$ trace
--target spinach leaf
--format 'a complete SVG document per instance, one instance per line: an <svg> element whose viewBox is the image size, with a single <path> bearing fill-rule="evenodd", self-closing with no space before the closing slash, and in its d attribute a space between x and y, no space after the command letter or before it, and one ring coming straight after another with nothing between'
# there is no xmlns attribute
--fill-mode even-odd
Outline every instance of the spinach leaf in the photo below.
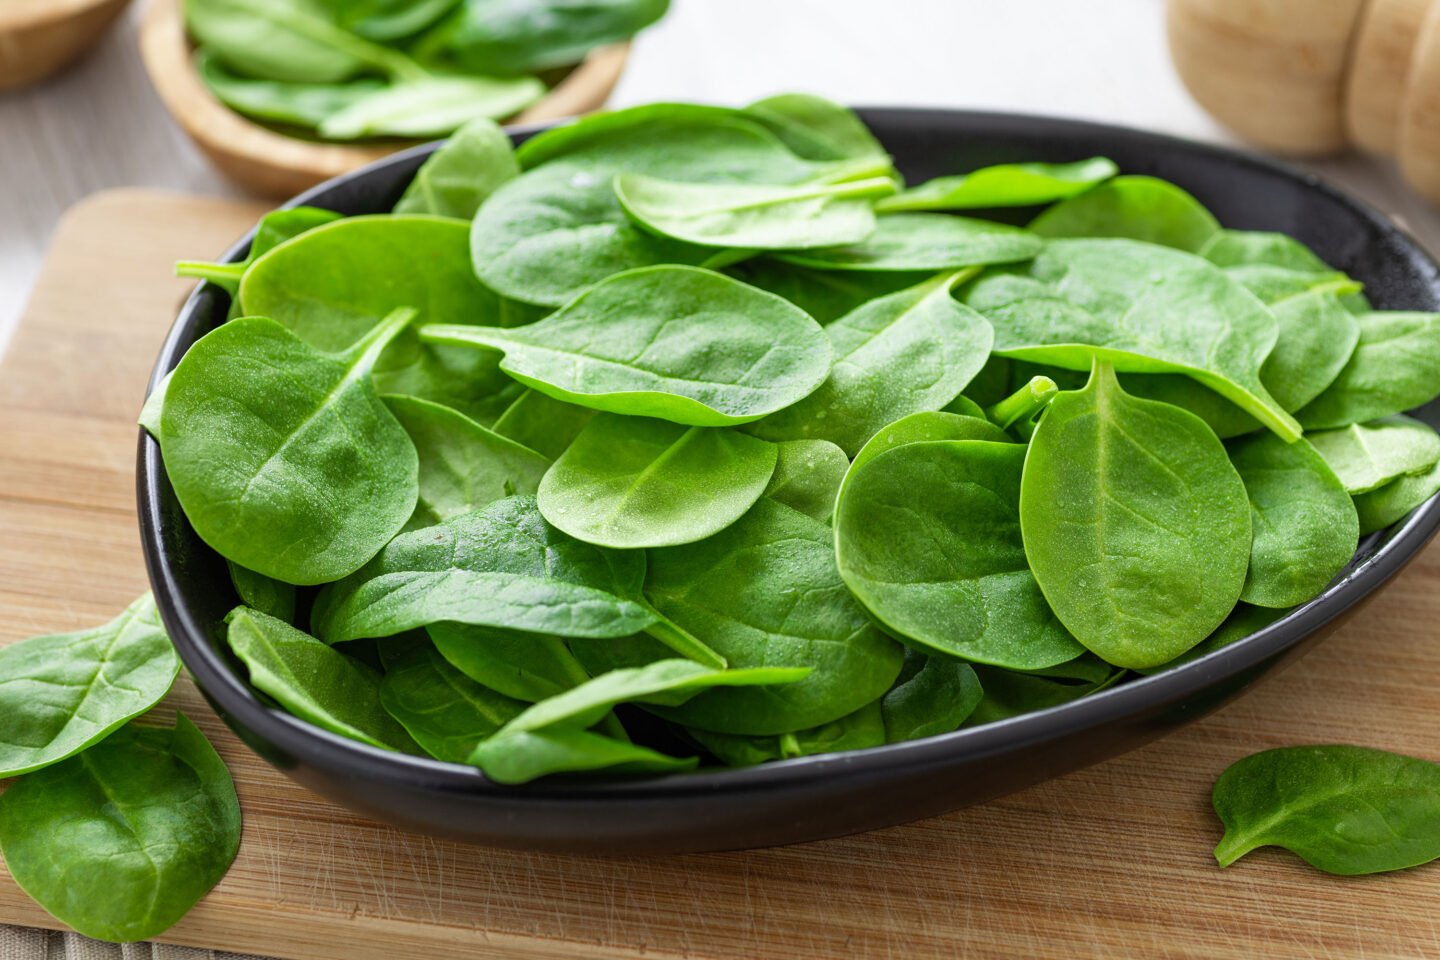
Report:
<svg viewBox="0 0 1440 960"><path fill-rule="evenodd" d="M167 474L196 533L224 557L250 569L288 583L315 584L337 579L359 568L398 532L412 513L418 493L416 451L408 436L377 396L368 378L379 356L413 317L413 311L398 310L342 354L322 354L269 318L237 319L210 332L190 349L175 370L165 396L161 426Z"/></svg>
<svg viewBox="0 0 1440 960"><path fill-rule="evenodd" d="M612 412L655 417L694 426L721 426L751 421L796 402L818 388L829 368L830 350L821 327L788 302L711 271L679 266L659 266L628 271L601 282L543 320L519 328L429 325L420 332L426 341L504 351L500 369L528 386L558 399Z"/></svg>
<svg viewBox="0 0 1440 960"><path fill-rule="evenodd" d="M1261 379L1261 368L1279 336L1277 321L1265 306L1206 260L1179 251L1123 239L1053 240L1024 273L1006 272L980 278L969 287L964 299L990 321L995 331L995 353L1071 369L1088 369L1093 359L1108 361L1121 371L1143 373L1184 372L1242 407L1287 441L1300 436L1300 427L1269 393Z"/></svg>
<svg viewBox="0 0 1440 960"><path fill-rule="evenodd" d="M1440 436L1428 425L1403 415L1395 415L1364 424L1355 424L1339 429L1320 431L1306 436L1329 465L1349 493L1356 495L1376 490L1401 477L1428 473L1440 459Z"/></svg>
<svg viewBox="0 0 1440 960"><path fill-rule="evenodd" d="M1440 460L1436 465L1424 473L1403 476L1371 491L1356 495L1352 498L1359 517L1359 531L1362 536L1383 529L1400 520L1435 494L1440 491Z"/></svg>
<svg viewBox="0 0 1440 960"><path fill-rule="evenodd" d="M1314 867L1336 875L1360 875L1403 869L1429 862L1440 855L1440 767L1423 760L1356 746L1322 745L1270 749L1237 761L1223 772L1213 789L1213 806L1227 831L1215 850L1216 861L1224 868L1258 847L1279 846L1294 852Z"/></svg>
<svg viewBox="0 0 1440 960"><path fill-rule="evenodd" d="M1361 284L1351 280L1341 272L1315 273L1262 264L1226 266L1223 271L1232 279L1244 286L1265 303L1272 304L1309 292L1329 292L1340 298L1342 305L1353 312L1352 300L1362 288Z"/></svg>
<svg viewBox="0 0 1440 960"><path fill-rule="evenodd" d="M244 260L237 263L219 263L196 261L181 261L176 264L176 275L208 280L225 290L233 299L227 319L234 319L240 315L238 296L239 284L246 270L263 254L285 242L310 230L343 219L342 215L325 209L307 206L272 211L261 217L257 224L254 238Z"/></svg>
<svg viewBox="0 0 1440 960"><path fill-rule="evenodd" d="M235 73L204 48L195 55L195 67L206 87L221 103L240 114L264 121L317 129L329 118L386 89L387 82L372 78L357 79L342 83L313 83L251 78Z"/></svg>
<svg viewBox="0 0 1440 960"><path fill-rule="evenodd" d="M817 96L800 93L789 93L772 96L755 102L745 108L745 113L769 129L800 157L818 161L833 161L870 158L889 159L886 151L860 119L849 109Z"/></svg>
<svg viewBox="0 0 1440 960"><path fill-rule="evenodd" d="M1148 676L1180 666L1255 634L1288 613L1289 609L1253 606L1242 601L1213 633L1203 641L1173 660L1156 666L1137 669L1136 673Z"/></svg>
<svg viewBox="0 0 1440 960"><path fill-rule="evenodd" d="M1204 250L1221 229L1214 217L1190 194L1167 181L1145 176L1120 176L1091 190L1057 204L1039 215L1030 225L1031 230L1046 238L1124 238L1156 244L1194 253Z"/></svg>
<svg viewBox="0 0 1440 960"><path fill-rule="evenodd" d="M978 440L1002 443L1013 442L1011 437L981 414L977 416L941 411L928 411L909 415L887 425L873 436L856 455L850 468L852 475L873 458L891 449L910 443L952 440Z"/></svg>
<svg viewBox="0 0 1440 960"><path fill-rule="evenodd" d="M952 298L951 289L963 274L952 274L931 279L915 287L875 299L824 328L835 358L825 381L805 398L755 424L750 430L765 439L778 440L818 438L833 441L850 455L857 451L883 426L912 413L937 410L953 400L978 372L989 353L993 332L984 317Z"/></svg>
<svg viewBox="0 0 1440 960"><path fill-rule="evenodd" d="M697 729L686 730L690 737L728 766L748 766L766 762L825 753L831 753L876 747L886 743L886 729L880 703L875 701L841 718L813 728L771 736L748 736L718 733Z"/></svg>
<svg viewBox="0 0 1440 960"><path fill-rule="evenodd" d="M316 84L335 83L369 70L397 77L417 77L425 74L419 66L398 51L365 40L335 25L319 0L183 0L187 30L198 44L229 66L257 79Z"/></svg>
<svg viewBox="0 0 1440 960"><path fill-rule="evenodd" d="M294 623L297 601L296 587L248 569L227 559L227 566L231 581L242 604L288 623Z"/></svg>
<svg viewBox="0 0 1440 960"><path fill-rule="evenodd" d="M879 217L875 231L868 238L857 243L828 249L780 252L775 255L785 262L818 269L868 271L951 271L970 266L1009 263L1031 259L1041 250L1041 239L1024 229L992 222L942 214L901 213Z"/></svg>
<svg viewBox="0 0 1440 960"><path fill-rule="evenodd" d="M396 214L422 214L472 220L481 205L498 187L519 176L519 167L508 135L490 119L481 118L473 120L456 130L449 140L425 161L394 208Z"/></svg>
<svg viewBox="0 0 1440 960"><path fill-rule="evenodd" d="M386 672L379 686L379 699L384 708L430 756L453 763L467 763L471 754L480 741L494 733L525 710L525 703L512 699L478 684L452 666L429 643L417 646Z"/></svg>
<svg viewBox="0 0 1440 960"><path fill-rule="evenodd" d="M614 274L654 264L700 264L713 256L716 251L654 236L630 223L611 186L616 174L627 173L697 182L786 184L818 179L829 167L797 158L770 132L735 110L664 104L590 116L568 126L552 129L523 143L516 154L526 174L498 189L478 210L470 239L475 273L488 286L506 296L532 303L559 307L586 288Z"/></svg>
<svg viewBox="0 0 1440 960"><path fill-rule="evenodd" d="M330 732L387 750L419 752L409 735L382 707L380 697L381 676L368 665L334 649L284 622L246 607L237 607L226 616L228 644L249 671L251 683L295 716Z"/></svg>
<svg viewBox="0 0 1440 960"><path fill-rule="evenodd" d="M1062 393L1051 402L1029 446L1019 498L1019 514L1028 564L1055 614L1081 644L1114 665L1139 669L1172 660L1204 639L1227 617L1242 593L1250 558L1251 518L1245 486L1218 440L1199 418L1176 407L1129 396L1120 387L1109 364L1098 362L1084 391Z"/></svg>
<svg viewBox="0 0 1440 960"><path fill-rule="evenodd" d="M956 210L1039 205L1066 199L1083 193L1115 175L1119 170L1112 161L1102 157L1060 164L1032 163L1002 164L979 169L967 174L939 177L877 202L877 209L884 212L901 211Z"/></svg>
<svg viewBox="0 0 1440 960"><path fill-rule="evenodd" d="M108 624L67 634L39 636L0 649L0 780L53 765L90 747L158 703L170 689L180 665L148 592Z"/></svg>
<svg viewBox="0 0 1440 960"><path fill-rule="evenodd" d="M809 269L767 257L758 257L727 266L725 272L739 280L784 298L799 307L821 324L827 324L879 297L913 287L933 277L929 272L865 272Z"/></svg>
<svg viewBox="0 0 1440 960"><path fill-rule="evenodd" d="M563 402L537 391L526 389L505 410L495 422L492 429L497 434L536 451L553 460L560 457L597 412L593 409Z"/></svg>
<svg viewBox="0 0 1440 960"><path fill-rule="evenodd" d="M407 528L427 526L516 494L534 494L551 463L547 458L483 427L456 410L415 397L387 396L383 401L413 441L418 457L418 500Z"/></svg>
<svg viewBox="0 0 1440 960"><path fill-rule="evenodd" d="M481 769L489 779L502 784L521 784L554 773L574 773L604 770L613 774L654 774L686 772L699 765L696 757L680 758L672 757L646 747L587 730L565 727L555 727L530 731L504 731L481 742L470 755L470 762Z"/></svg>
<svg viewBox="0 0 1440 960"><path fill-rule="evenodd" d="M809 677L783 687L710 692L674 709L652 708L660 716L688 727L743 735L774 735L813 727L835 720L880 697L890 687L902 664L901 648L871 625L837 573L830 529L822 523L763 497L744 518L710 539L695 544L652 550L645 590L656 608L719 652L733 667L809 667ZM573 643L574 653L592 673L619 666L639 666L664 653L655 644L638 637L631 640Z"/></svg>
<svg viewBox="0 0 1440 960"><path fill-rule="evenodd" d="M1123 676L1124 670L1115 670L1104 682L1071 682L991 667L977 665L973 668L984 691L980 701L965 721L964 726L976 726L1046 709L1083 698L1106 688Z"/></svg>
<svg viewBox="0 0 1440 960"><path fill-rule="evenodd" d="M908 648L902 670L894 686L881 701L885 742L894 743L922 738L950 732L959 728L980 703L983 693L978 676L970 664L949 657L925 654Z"/></svg>
<svg viewBox="0 0 1440 960"><path fill-rule="evenodd" d="M1440 314L1404 312L1375 312L1358 316L1359 337L1353 353L1330 385L1296 415L1309 431L1377 419L1420 406L1440 395Z"/></svg>
<svg viewBox="0 0 1440 960"><path fill-rule="evenodd" d="M776 444L778 456L774 472L762 495L822 522L829 523L841 484L851 463L841 448L825 440L795 440Z"/></svg>
<svg viewBox="0 0 1440 960"><path fill-rule="evenodd" d="M474 0L464 0L459 9L421 43L427 54L442 56L469 70L501 75L530 73L579 63L592 48L625 40L660 19L669 8L668 0Z"/></svg>
<svg viewBox="0 0 1440 960"><path fill-rule="evenodd" d="M433 526L397 536L364 569L320 591L312 616L315 633L328 643L387 636L445 621L573 637L621 637L644 629L681 654L723 667L724 659L665 620L640 597L646 558L639 552L606 550L571 538L542 519L533 497L515 496Z"/></svg>
<svg viewBox="0 0 1440 960"><path fill-rule="evenodd" d="M462 222L441 217L385 215L354 217L310 231L264 254L244 275L239 294L245 313L269 316L318 349L337 352L351 346L394 309L410 306L420 313L420 323L504 323L509 319L504 303L475 279L467 255L468 227ZM473 351L422 344L413 329L404 331L378 362L373 378L379 392L415 396L450 406L483 423L491 422L513 400L519 389L498 370L498 357Z"/></svg>
<svg viewBox="0 0 1440 960"><path fill-rule="evenodd" d="M538 505L545 519L564 532L586 542L620 549L671 546L700 540L718 532L743 516L764 492L775 470L778 454L776 445L731 430L684 426L650 418L602 414L590 422L544 476L539 488Z"/></svg>
<svg viewBox="0 0 1440 960"><path fill-rule="evenodd" d="M571 653L564 640L553 636L465 624L441 622L428 626L427 631L439 653L461 673L478 683L511 698L526 702L536 702L558 694L588 680L590 676Z"/></svg>
<svg viewBox="0 0 1440 960"><path fill-rule="evenodd" d="M336 20L347 29L364 37L381 42L402 40L427 28L457 5L457 0L325 0L333 9Z"/></svg>
<svg viewBox="0 0 1440 960"><path fill-rule="evenodd" d="M201 732L182 714L176 714L174 729L126 726L81 755L19 780L0 796L0 851L15 882L51 915L83 935L118 943L151 939L172 926L224 876L239 849L242 814L229 771Z"/></svg>
<svg viewBox="0 0 1440 960"><path fill-rule="evenodd" d="M393 84L356 100L344 108L322 119L316 129L322 137L334 140L349 140L367 137L386 136L419 138L444 135L466 124L481 119L496 120L515 115L544 96L547 87L536 77L503 78L480 76L427 76Z"/></svg>
<svg viewBox="0 0 1440 960"><path fill-rule="evenodd" d="M1286 608L1303 603L1319 594L1351 560L1357 546L1359 530L1356 509L1343 485L1320 454L1304 439L1288 444L1268 433L1234 442L1229 447L1230 458L1245 485L1250 504L1253 534L1249 569L1240 599L1257 606Z"/></svg>
<svg viewBox="0 0 1440 960"><path fill-rule="evenodd" d="M1258 264L1311 273L1330 273L1331 268L1301 242L1284 234L1273 232L1232 230L1224 229L1213 234L1197 253L1221 267L1241 266Z"/></svg>
<svg viewBox="0 0 1440 960"><path fill-rule="evenodd" d="M1026 448L1018 444L971 440L906 443L865 460L847 476L836 510L835 543L840 573L853 594L889 629L925 651L1009 667L1037 668L1069 661L1085 651L1051 613L1028 566L1021 540L1020 495Z"/></svg>
<svg viewBox="0 0 1440 960"><path fill-rule="evenodd" d="M613 183L620 205L632 220L652 233L700 246L776 250L837 246L862 241L877 227L871 201L895 193L894 181L885 176L837 183L822 182L793 185L686 183L621 172Z"/></svg>

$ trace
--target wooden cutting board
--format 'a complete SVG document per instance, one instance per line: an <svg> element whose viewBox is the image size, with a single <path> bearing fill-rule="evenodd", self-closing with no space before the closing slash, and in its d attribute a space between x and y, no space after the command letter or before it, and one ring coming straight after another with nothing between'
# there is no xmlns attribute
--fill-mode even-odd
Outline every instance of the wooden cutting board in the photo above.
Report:
<svg viewBox="0 0 1440 960"><path fill-rule="evenodd" d="M1433 548L1409 568L1359 619L1296 665L1217 715L1135 753L966 812L861 836L780 849L648 859L579 858L492 850L407 834L359 817L304 791L258 760L218 722L186 679L171 698L211 736L235 775L247 821L240 856L226 880L163 940L298 959L391 960L398 958L855 958L1026 957L1365 958L1439 956L1440 864L1388 876L1347 879L1321 875L1281 850L1262 851L1221 872L1209 855L1220 832L1207 798L1223 767L1254 750L1308 741L1375 745L1440 760L1440 552ZM146 587L133 508L134 421L154 355L190 283L171 277L173 260L217 255L263 211L251 204L130 190L97 194L65 216L21 327L0 365L0 643L105 621ZM0 871L0 923L55 924Z"/></svg>

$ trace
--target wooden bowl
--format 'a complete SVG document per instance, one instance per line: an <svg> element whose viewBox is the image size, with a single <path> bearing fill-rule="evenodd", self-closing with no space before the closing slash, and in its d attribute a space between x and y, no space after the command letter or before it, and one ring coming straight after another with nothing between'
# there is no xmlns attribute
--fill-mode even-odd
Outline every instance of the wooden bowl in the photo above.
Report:
<svg viewBox="0 0 1440 960"><path fill-rule="evenodd" d="M359 145L316 142L287 136L254 122L223 105L209 92L195 69L192 46L185 32L180 0L152 0L140 28L140 50L151 81L172 116L222 173L257 195L284 198L411 145L407 142ZM543 122L588 112L602 107L616 85L628 59L629 43L597 48L546 96L515 118L513 122Z"/></svg>
<svg viewBox="0 0 1440 960"><path fill-rule="evenodd" d="M1180 77L1198 102L1236 133L1261 147L1288 154L1324 154L1346 147L1343 105L1351 37L1365 0L1170 0L1167 6L1167 29L1172 57Z"/></svg>
<svg viewBox="0 0 1440 960"><path fill-rule="evenodd" d="M130 0L0 0L0 91L16 90L41 80L69 65L90 48L127 5Z"/></svg>

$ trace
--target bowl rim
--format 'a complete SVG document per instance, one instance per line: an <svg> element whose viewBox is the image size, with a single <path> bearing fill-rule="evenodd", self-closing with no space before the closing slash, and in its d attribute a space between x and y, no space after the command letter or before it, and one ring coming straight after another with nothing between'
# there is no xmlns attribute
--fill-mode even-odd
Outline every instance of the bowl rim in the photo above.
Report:
<svg viewBox="0 0 1440 960"><path fill-rule="evenodd" d="M142 548L163 620L188 671L219 708L302 765L313 765L363 780L381 778L418 789L427 786L454 793L559 804L632 801L783 789L948 765L960 759L977 760L1117 722L1160 704L1176 703L1220 681L1235 678L1286 652L1363 601L1408 563L1440 529L1440 493L1429 499L1397 524L1360 541L1378 545L1375 552L1348 567L1321 594L1249 636L1174 668L1131 680L1068 703L945 734L864 749L781 760L743 768L719 768L630 779L547 778L514 787L491 782L477 768L384 750L341 737L261 702L207 638L210 631L182 601L178 581L159 536L161 489L167 484L158 444L141 428L138 441L137 490ZM1412 252L1440 297L1440 264L1403 228L1369 204L1292 165L1232 148L1125 126L1037 114L910 107L856 107L861 116L908 116L918 121L939 117L971 124L1032 126L1059 134L1122 137L1140 145L1176 149L1294 180L1336 202ZM198 318L207 284L200 284L188 295L160 350L148 387L151 391L180 358L179 345ZM407 149L313 187L283 204L282 209L320 200L330 189L430 154L443 140ZM254 234L253 228L225 252L224 260L241 259ZM526 136L555 125L546 123L506 127L509 134Z"/></svg>

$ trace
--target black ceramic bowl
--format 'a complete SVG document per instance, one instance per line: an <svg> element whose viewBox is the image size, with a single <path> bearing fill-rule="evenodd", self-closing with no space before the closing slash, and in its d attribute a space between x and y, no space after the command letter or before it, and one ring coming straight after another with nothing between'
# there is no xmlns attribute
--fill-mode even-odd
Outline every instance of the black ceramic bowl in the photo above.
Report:
<svg viewBox="0 0 1440 960"><path fill-rule="evenodd" d="M1052 709L932 738L849 753L794 759L753 768L636 779L545 781L514 788L489 783L476 769L381 751L322 731L261 702L225 649L218 622L237 601L222 561L190 529L166 478L158 446L142 433L138 470L139 513L147 565L160 611L185 664L223 719L253 748L287 775L344 805L403 827L501 846L590 853L671 853L774 845L842 835L919 819L980 802L1140 746L1213 710L1273 667L1337 627L1423 547L1440 525L1440 503L1433 499L1393 528L1365 539L1351 565L1324 594L1243 641L1176 669ZM1325 260L1362 281L1378 309L1440 310L1438 266L1414 241L1374 211L1295 169L1223 149L1117 127L1037 117L936 110L873 109L861 113L911 182L1009 160L1068 161L1100 154L1113 158L1124 172L1161 176L1191 191L1228 227L1285 231L1308 244ZM423 146L322 185L294 200L353 214L388 211L432 148ZM155 379L171 369L192 343L222 320L228 304L222 291L205 283L188 299L160 354ZM229 251L229 259L242 258L248 237Z"/></svg>

